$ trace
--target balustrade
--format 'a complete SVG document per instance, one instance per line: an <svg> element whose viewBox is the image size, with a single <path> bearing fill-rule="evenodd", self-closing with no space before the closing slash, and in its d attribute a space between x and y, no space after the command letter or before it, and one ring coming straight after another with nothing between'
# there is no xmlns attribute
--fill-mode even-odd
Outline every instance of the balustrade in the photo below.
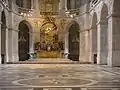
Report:
<svg viewBox="0 0 120 90"><path fill-rule="evenodd" d="M90 8L94 7L97 3L99 0L91 0L90 4Z"/></svg>

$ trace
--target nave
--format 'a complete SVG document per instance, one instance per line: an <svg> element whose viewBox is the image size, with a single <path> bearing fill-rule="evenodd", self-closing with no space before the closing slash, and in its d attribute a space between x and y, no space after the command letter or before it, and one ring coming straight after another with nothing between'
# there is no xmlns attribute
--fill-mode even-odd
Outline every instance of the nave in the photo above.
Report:
<svg viewBox="0 0 120 90"><path fill-rule="evenodd" d="M95 65L87 64L16 64L14 65L9 64L5 65L0 65L0 90L119 90L120 86L120 68L118 67L112 67Z"/></svg>

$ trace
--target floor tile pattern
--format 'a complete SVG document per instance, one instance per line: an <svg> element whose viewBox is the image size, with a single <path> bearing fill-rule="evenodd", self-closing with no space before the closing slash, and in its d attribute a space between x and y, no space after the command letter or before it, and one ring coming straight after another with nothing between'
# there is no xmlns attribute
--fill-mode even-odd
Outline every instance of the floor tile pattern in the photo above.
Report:
<svg viewBox="0 0 120 90"><path fill-rule="evenodd" d="M0 65L0 90L120 90L120 68L118 67L112 67L96 65L86 64L21 64L8 64L4 65Z"/></svg>

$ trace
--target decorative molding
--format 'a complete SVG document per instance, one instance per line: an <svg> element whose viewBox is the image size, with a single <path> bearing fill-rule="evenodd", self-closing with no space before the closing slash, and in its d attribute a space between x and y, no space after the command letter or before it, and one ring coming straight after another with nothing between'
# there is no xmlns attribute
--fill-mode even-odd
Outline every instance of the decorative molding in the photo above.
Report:
<svg viewBox="0 0 120 90"><path fill-rule="evenodd" d="M92 29L83 29L85 30L81 30L80 33L83 32L90 31Z"/></svg>
<svg viewBox="0 0 120 90"><path fill-rule="evenodd" d="M13 28L8 28L8 30L12 30L17 32L21 31Z"/></svg>
<svg viewBox="0 0 120 90"><path fill-rule="evenodd" d="M94 6L89 8L89 12L90 12L95 9L95 7L103 0L98 0L96 4L94 4Z"/></svg>

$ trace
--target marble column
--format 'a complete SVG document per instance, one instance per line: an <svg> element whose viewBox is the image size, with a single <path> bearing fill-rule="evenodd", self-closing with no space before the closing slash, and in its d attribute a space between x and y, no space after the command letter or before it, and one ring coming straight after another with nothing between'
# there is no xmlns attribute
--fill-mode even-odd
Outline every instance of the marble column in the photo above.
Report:
<svg viewBox="0 0 120 90"><path fill-rule="evenodd" d="M18 31L20 30L17 30L13 29L12 32L12 62L16 62L19 61L18 52L18 41L19 43L18 38Z"/></svg>
<svg viewBox="0 0 120 90"><path fill-rule="evenodd" d="M89 62L89 42L88 44L89 40L89 32L86 28L85 33L85 58L84 62Z"/></svg>
<svg viewBox="0 0 120 90"><path fill-rule="evenodd" d="M65 0L60 0L60 10L63 9L65 9Z"/></svg>
<svg viewBox="0 0 120 90"><path fill-rule="evenodd" d="M36 9L36 6L37 0L32 0L33 2L33 8L31 9Z"/></svg>
<svg viewBox="0 0 120 90"><path fill-rule="evenodd" d="M107 64L108 50L108 25L106 21L102 21L98 23L97 26L97 64L104 64L102 65Z"/></svg>
<svg viewBox="0 0 120 90"><path fill-rule="evenodd" d="M31 9L35 8L34 7L34 0L31 0Z"/></svg>
<svg viewBox="0 0 120 90"><path fill-rule="evenodd" d="M27 8L27 1L29 0L23 0L23 4L22 2L23 6L23 8Z"/></svg>
<svg viewBox="0 0 120 90"><path fill-rule="evenodd" d="M92 29L90 29L89 32L89 48L90 46L89 51L89 61L93 63L93 56L92 47L93 49L92 44Z"/></svg>
<svg viewBox="0 0 120 90"><path fill-rule="evenodd" d="M97 29L95 28L91 28L89 31L89 37L88 38L89 42L88 40L89 44L89 62L94 63L95 63L94 56L95 55L97 55ZM96 60L97 62L97 59Z"/></svg>
<svg viewBox="0 0 120 90"><path fill-rule="evenodd" d="M35 4L36 4L35 7L36 11L36 15L40 15L39 5L38 0L34 0Z"/></svg>
<svg viewBox="0 0 120 90"><path fill-rule="evenodd" d="M70 52L69 51L69 43L68 39L69 37L69 33L66 33L65 36L65 47L64 51L65 49L64 53L67 54ZM66 55L65 58L68 58L68 56Z"/></svg>
<svg viewBox="0 0 120 90"><path fill-rule="evenodd" d="M108 65L111 66L120 66L120 16L116 15L110 15L108 18L108 31L109 29L108 36L108 52L109 50L108 55Z"/></svg>
<svg viewBox="0 0 120 90"><path fill-rule="evenodd" d="M1 56L1 26L2 22L0 22L0 63L0 65L2 60L1 59L2 59ZM0 15L1 17L1 12Z"/></svg>
<svg viewBox="0 0 120 90"><path fill-rule="evenodd" d="M79 44L80 51L79 49L80 53L79 52L80 56L79 54L79 60L80 62L84 62L85 60L85 32L81 30L80 35L80 46Z"/></svg>
<svg viewBox="0 0 120 90"><path fill-rule="evenodd" d="M2 60L1 59L1 23L2 25L1 19L1 15L2 7L0 5L0 65Z"/></svg>
<svg viewBox="0 0 120 90"><path fill-rule="evenodd" d="M30 55L32 53L34 53L34 34L33 36L34 33L33 32L29 32L30 38L30 39L29 51ZM33 59L32 55L30 59Z"/></svg>
<svg viewBox="0 0 120 90"><path fill-rule="evenodd" d="M62 17L66 16L65 15L65 0L60 0L59 12L59 16Z"/></svg>
<svg viewBox="0 0 120 90"><path fill-rule="evenodd" d="M8 28L4 29L7 31L5 31L6 33L6 43L5 41L6 47L6 62L9 62L9 45L8 40L9 42L8 32Z"/></svg>
<svg viewBox="0 0 120 90"><path fill-rule="evenodd" d="M67 0L63 0L65 1L65 10L67 10Z"/></svg>
<svg viewBox="0 0 120 90"><path fill-rule="evenodd" d="M1 45L1 54L4 54L4 63L8 61L8 53L7 40L8 42L7 38L8 40L7 35L7 30L6 26L1 24L2 25L1 30L1 36L0 34L1 38L1 43L0 41ZM2 58L1 57L1 59L2 59Z"/></svg>
<svg viewBox="0 0 120 90"><path fill-rule="evenodd" d="M70 0L71 2L70 1L71 7L71 9L75 9L75 0Z"/></svg>
<svg viewBox="0 0 120 90"><path fill-rule="evenodd" d="M7 48L8 46L8 51L9 61L7 62L12 62L12 29L10 28L8 28L8 43Z"/></svg>

